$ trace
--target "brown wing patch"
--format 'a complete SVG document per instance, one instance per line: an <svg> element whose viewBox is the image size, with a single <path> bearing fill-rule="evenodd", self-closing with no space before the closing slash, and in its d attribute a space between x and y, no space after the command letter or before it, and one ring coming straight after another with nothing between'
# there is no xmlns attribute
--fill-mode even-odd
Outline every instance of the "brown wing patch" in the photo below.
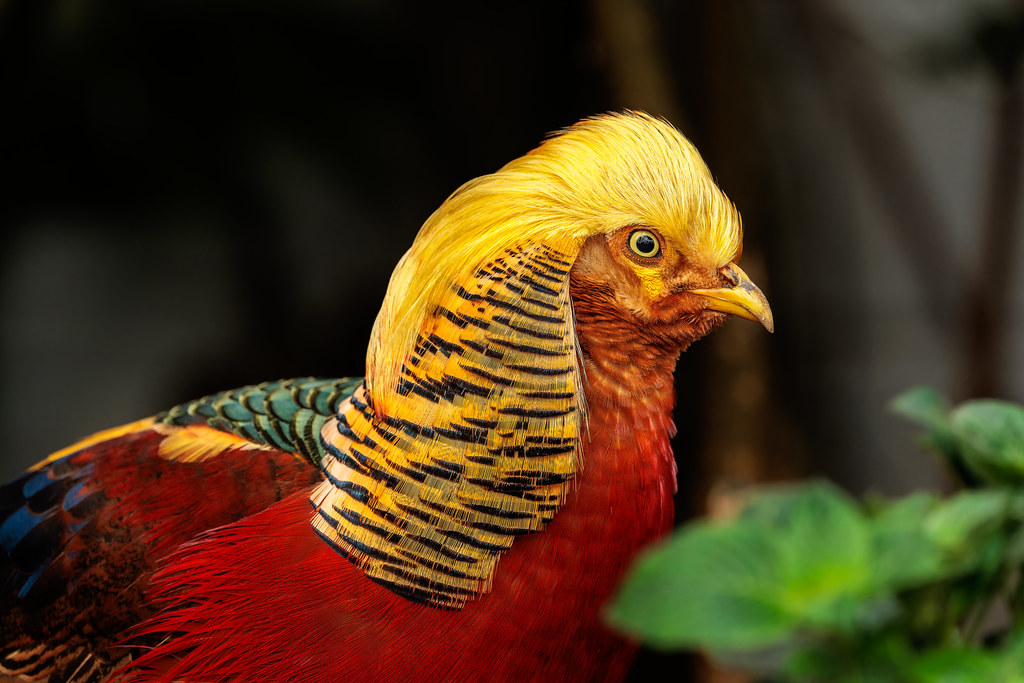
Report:
<svg viewBox="0 0 1024 683"><path fill-rule="evenodd" d="M87 440L88 445L51 460L0 488L0 672L33 678L81 682L103 680L115 663L131 653L119 644L126 631L149 613L145 594L151 574L166 553L207 530L260 511L294 491L320 481L320 473L310 462L291 453L254 447L246 442L225 440L209 427L202 432L166 425L156 428L143 421L140 429L121 428L104 432L112 438ZM212 447L164 451L169 433L177 434L180 442L190 438L212 438Z"/></svg>

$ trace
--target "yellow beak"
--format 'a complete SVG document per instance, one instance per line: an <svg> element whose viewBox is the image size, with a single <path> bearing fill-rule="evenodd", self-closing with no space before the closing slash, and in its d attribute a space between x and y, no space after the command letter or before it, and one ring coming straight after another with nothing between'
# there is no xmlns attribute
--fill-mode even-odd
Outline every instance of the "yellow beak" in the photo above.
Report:
<svg viewBox="0 0 1024 683"><path fill-rule="evenodd" d="M767 300L761 291L736 264L731 263L719 270L730 286L722 288L689 290L693 294L699 295L707 299L707 308L761 323L770 332L774 331L773 316Z"/></svg>

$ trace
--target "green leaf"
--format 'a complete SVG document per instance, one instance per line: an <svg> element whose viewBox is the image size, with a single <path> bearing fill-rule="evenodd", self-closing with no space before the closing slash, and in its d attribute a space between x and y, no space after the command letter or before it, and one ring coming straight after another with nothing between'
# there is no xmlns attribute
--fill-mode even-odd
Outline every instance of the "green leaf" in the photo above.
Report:
<svg viewBox="0 0 1024 683"><path fill-rule="evenodd" d="M977 400L965 403L953 412L951 418L952 431L960 446L964 460L970 469L989 482L1019 485L1024 483L1024 408L1011 403L994 400Z"/></svg>
<svg viewBox="0 0 1024 683"><path fill-rule="evenodd" d="M828 484L811 484L757 495L739 519L726 524L700 522L685 528L668 543L643 556L630 573L607 614L610 623L656 647L699 646L716 652L775 647L794 637L801 628L849 632L862 622L887 618L892 606L872 593L872 534L868 521L847 495Z"/></svg>
<svg viewBox="0 0 1024 683"><path fill-rule="evenodd" d="M964 484L973 485L977 483L976 477L963 461L958 442L951 429L950 422L950 406L947 400L935 390L929 387L917 387L899 395L890 402L890 410L927 429L921 444L937 453Z"/></svg>
<svg viewBox="0 0 1024 683"><path fill-rule="evenodd" d="M797 650L780 668L782 675L780 679L786 681L798 681L840 683L908 683L904 673L916 656L906 639L896 632L888 631L879 633L860 633L856 639L849 639L841 642L821 641L806 648Z"/></svg>
<svg viewBox="0 0 1024 683"><path fill-rule="evenodd" d="M1007 536L1006 543L1003 553L1005 563L1010 566L1015 566L1024 563L1024 527L1017 527Z"/></svg>
<svg viewBox="0 0 1024 683"><path fill-rule="evenodd" d="M822 482L768 491L754 498L741 518L775 540L780 565L776 599L786 612L798 616L807 623L822 626L849 625L860 605L857 597L867 592L871 585L871 563L872 537L868 522L854 501L834 486Z"/></svg>
<svg viewBox="0 0 1024 683"><path fill-rule="evenodd" d="M986 576L990 576L1005 564L1007 544L1006 523L1017 506L1020 496L1011 490L997 489L978 489L959 493L931 512L925 521L925 529L928 536L943 549L948 562L949 576L960 576L966 573L979 571Z"/></svg>
<svg viewBox="0 0 1024 683"><path fill-rule="evenodd" d="M1001 677L1002 669L997 657L982 652L951 649L944 649L930 652L920 657L911 670L912 678L916 683L1010 683Z"/></svg>
<svg viewBox="0 0 1024 683"><path fill-rule="evenodd" d="M892 399L889 406L892 411L919 425L933 429L947 427L950 408L948 401L935 389L925 386L921 386L910 389Z"/></svg>
<svg viewBox="0 0 1024 683"><path fill-rule="evenodd" d="M997 528L1006 518L1013 500L1011 492L999 489L982 489L961 492L934 509L925 520L925 528L927 536L949 552L960 553L969 551L978 543L984 534Z"/></svg>
<svg viewBox="0 0 1024 683"><path fill-rule="evenodd" d="M924 493L918 493L892 503L877 512L871 522L874 535L874 585L880 589L896 590L919 585L947 577L949 573L943 547L926 532L925 521L939 503L935 495Z"/></svg>
<svg viewBox="0 0 1024 683"><path fill-rule="evenodd" d="M911 679L916 683L1024 683L1024 632L1019 628L1013 632L1002 646L984 650L968 650L956 648L946 648L930 651L918 656L917 661L910 667Z"/></svg>
<svg viewBox="0 0 1024 683"><path fill-rule="evenodd" d="M795 619L769 600L780 582L778 550L770 540L750 525L734 524L726 526L698 523L682 531L667 544L645 555L633 568L607 614L610 623L658 648L693 646L729 650L762 647L785 639L796 624Z"/></svg>

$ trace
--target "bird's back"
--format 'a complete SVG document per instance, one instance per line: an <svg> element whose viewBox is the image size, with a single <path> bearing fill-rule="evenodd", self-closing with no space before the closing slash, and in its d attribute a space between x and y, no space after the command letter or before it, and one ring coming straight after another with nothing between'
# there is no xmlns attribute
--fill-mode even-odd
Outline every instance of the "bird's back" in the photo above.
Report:
<svg viewBox="0 0 1024 683"><path fill-rule="evenodd" d="M94 435L59 452L0 489L0 672L41 679L85 681L101 680L117 662L133 655L133 650L116 646L130 629L153 612L145 594L152 574L166 555L203 532L259 512L289 494L320 481L318 430L360 381L299 379L266 383L208 396L146 419Z"/></svg>

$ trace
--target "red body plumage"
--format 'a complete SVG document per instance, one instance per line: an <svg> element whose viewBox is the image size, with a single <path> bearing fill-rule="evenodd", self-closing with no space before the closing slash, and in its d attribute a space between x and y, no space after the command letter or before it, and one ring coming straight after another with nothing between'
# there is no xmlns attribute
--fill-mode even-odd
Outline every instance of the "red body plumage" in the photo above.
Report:
<svg viewBox="0 0 1024 683"><path fill-rule="evenodd" d="M216 530L181 548L157 577L153 597L173 606L143 627L150 634L184 634L136 662L128 675L158 675L160 679L217 681L316 680L432 681L443 680L620 680L635 652L600 622L600 611L637 549L671 527L674 466L670 445L672 391L670 377L645 378L662 388L645 402L623 405L611 394L593 393L591 421L592 440L578 490L544 532L519 539L503 557L491 592L458 611L440 610L413 603L367 580L357 566L340 557L310 531L308 493L301 490L259 514ZM591 385L599 389L596 372Z"/></svg>

